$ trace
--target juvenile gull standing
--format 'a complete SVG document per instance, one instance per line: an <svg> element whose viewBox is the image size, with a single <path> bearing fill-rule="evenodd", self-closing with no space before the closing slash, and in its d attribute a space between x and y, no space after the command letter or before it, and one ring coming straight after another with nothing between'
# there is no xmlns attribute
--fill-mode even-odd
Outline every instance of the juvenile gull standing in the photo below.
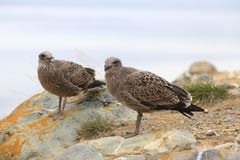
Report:
<svg viewBox="0 0 240 160"><path fill-rule="evenodd" d="M174 110L178 111L189 118L194 115L192 112L203 112L203 109L195 105L191 104L192 98L190 94L186 91L179 87L168 82L162 78L150 72L146 71L142 71L134 68L128 67L124 67L121 62L119 58L109 57L105 62L104 71L105 69L105 76L107 87L110 92L118 101L134 110L138 113L136 123L135 131L133 133L129 133L124 137L128 138L139 134L139 130L142 117L142 113L163 110Z"/></svg>
<svg viewBox="0 0 240 160"><path fill-rule="evenodd" d="M52 93L58 96L59 96L59 107L57 115L56 113L56 118L62 118L65 105L67 101L67 97L75 96L77 95L83 90L96 87L98 86L105 85L105 83L97 80L95 80L95 72L94 70L90 68L86 68L76 63L70 61L60 60L54 60L51 53L47 51L46 51L39 54L38 71L38 77L43 88ZM63 104L61 108L62 100L63 98Z"/></svg>

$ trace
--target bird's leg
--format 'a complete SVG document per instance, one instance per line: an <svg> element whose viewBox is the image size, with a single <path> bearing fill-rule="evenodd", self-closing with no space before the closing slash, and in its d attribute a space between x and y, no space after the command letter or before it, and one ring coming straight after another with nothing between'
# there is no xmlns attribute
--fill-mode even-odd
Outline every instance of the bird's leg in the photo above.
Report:
<svg viewBox="0 0 240 160"><path fill-rule="evenodd" d="M67 97L64 97L63 100L63 107L61 113L62 111L62 115L65 108L65 106L67 102Z"/></svg>
<svg viewBox="0 0 240 160"><path fill-rule="evenodd" d="M139 112L138 112L136 124L136 127L134 133L139 134L139 132L141 121L143 114Z"/></svg>
<svg viewBox="0 0 240 160"><path fill-rule="evenodd" d="M62 97L59 96L59 101L58 112L52 117L56 120L57 119L63 119L62 110L61 103L62 105Z"/></svg>
<svg viewBox="0 0 240 160"><path fill-rule="evenodd" d="M57 114L58 113L62 112L61 111L61 109L62 97L59 97L59 106Z"/></svg>
<svg viewBox="0 0 240 160"><path fill-rule="evenodd" d="M127 132L125 136L123 137L126 138L130 138L139 134L139 132L141 121L143 114L140 112L138 112L137 118L136 122L135 131L131 133L132 132Z"/></svg>

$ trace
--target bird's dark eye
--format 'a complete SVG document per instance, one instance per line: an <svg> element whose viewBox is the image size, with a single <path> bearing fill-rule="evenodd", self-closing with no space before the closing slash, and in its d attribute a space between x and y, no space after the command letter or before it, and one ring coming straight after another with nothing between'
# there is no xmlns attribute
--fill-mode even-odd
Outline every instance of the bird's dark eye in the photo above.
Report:
<svg viewBox="0 0 240 160"><path fill-rule="evenodd" d="M47 57L46 56L45 54L41 54L40 57L41 58Z"/></svg>
<svg viewBox="0 0 240 160"><path fill-rule="evenodd" d="M115 64L119 63L119 61L114 61L113 64Z"/></svg>

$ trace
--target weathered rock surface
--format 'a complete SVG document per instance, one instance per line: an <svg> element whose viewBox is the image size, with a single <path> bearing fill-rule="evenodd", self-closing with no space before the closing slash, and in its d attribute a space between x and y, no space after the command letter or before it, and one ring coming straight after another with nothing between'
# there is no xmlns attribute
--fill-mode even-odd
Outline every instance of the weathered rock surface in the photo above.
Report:
<svg viewBox="0 0 240 160"><path fill-rule="evenodd" d="M189 69L189 73L193 75L208 74L206 75L212 74L216 72L217 72L217 68L212 64L210 62L204 61L197 61L190 65Z"/></svg>
<svg viewBox="0 0 240 160"><path fill-rule="evenodd" d="M171 160L239 160L240 158L240 152L231 152L223 151L213 150L209 149L211 150L206 150L191 152L191 153L189 152L175 153L168 158L166 159Z"/></svg>
<svg viewBox="0 0 240 160"><path fill-rule="evenodd" d="M79 131L82 125L94 114L99 114L107 116L115 125L124 123L126 124L136 120L136 113L128 108L115 104L116 103L111 104L107 107L103 107L103 103L99 101L110 101L114 102L114 100L107 91L100 89L98 90L93 90L88 92L86 97L78 104L73 102L66 105L66 109L64 113L65 118L62 120L53 121L52 115L57 111L58 99L57 97L46 92L41 93L34 96L16 108L14 112L0 122L0 160L4 159L19 159L23 160L34 159L34 160L41 159L47 159L52 158L58 155L69 147L77 143L77 139L79 138Z"/></svg>
<svg viewBox="0 0 240 160"><path fill-rule="evenodd" d="M88 145L82 145L78 144L71 147L59 155L55 158L52 160L103 160L103 156L99 153L92 147Z"/></svg>
<svg viewBox="0 0 240 160"><path fill-rule="evenodd" d="M127 139L125 139L122 137L117 136L113 137L107 137L94 140L91 140L83 142L82 143L91 145L92 146L98 150L101 154L106 155L126 154L130 154L136 152L146 152L151 154L152 153L162 153L174 151L180 151L187 150L193 148L196 144L196 140L194 136L190 133L185 131L175 130L171 131L169 131L166 133L157 132L151 133L141 134L137 136Z"/></svg>
<svg viewBox="0 0 240 160"><path fill-rule="evenodd" d="M237 151L239 147L240 146L236 143L224 143L226 144L221 144L213 147L213 149L218 150L226 149L234 151Z"/></svg>
<svg viewBox="0 0 240 160"><path fill-rule="evenodd" d="M214 65L209 62L205 61L198 61L196 62L195 62L182 74L175 80L172 82L174 83L181 86L181 85L185 85L186 83L193 82L202 82L211 81L217 84L224 85L228 88L231 89L230 92L233 95L239 95L240 81L240 72L232 72L218 71Z"/></svg>
<svg viewBox="0 0 240 160"><path fill-rule="evenodd" d="M93 90L88 92L83 100L78 104L74 102L77 98L71 100L67 105L64 113L65 119L54 121L52 116L57 109L58 98L46 92L34 96L22 104L10 115L0 122L0 160L14 159L25 160L39 160L44 159L48 160L75 159L97 159L137 160L148 159L151 157L167 160L188 160L195 159L200 156L205 157L200 160L210 158L223 158L231 160L239 159L239 153L240 149L237 134L235 142L222 144L210 148L203 152L196 150L196 139L191 133L182 130L154 131L142 131L140 135L127 139L120 136L106 137L96 139L79 141L79 131L84 123L95 114L99 114L107 117L117 126L125 125L130 122L134 123L136 117L136 113L126 107L119 105L115 101L107 91L101 89L99 90ZM112 102L109 106L104 106L102 101Z"/></svg>
<svg viewBox="0 0 240 160"><path fill-rule="evenodd" d="M113 160L145 160L145 157L142 155L127 155L123 157L119 157Z"/></svg>
<svg viewBox="0 0 240 160"><path fill-rule="evenodd" d="M236 138L236 142L240 145L240 133Z"/></svg>
<svg viewBox="0 0 240 160"><path fill-rule="evenodd" d="M168 155L170 156L164 157L168 160L236 160L240 159L240 154L239 149L238 151L239 145L236 143L224 143L226 144L222 144L212 147L196 151L197 150L190 150L176 153L170 154Z"/></svg>
<svg viewBox="0 0 240 160"><path fill-rule="evenodd" d="M105 89L97 89L95 90L91 90L84 94L82 100L78 103L75 102L80 97L70 99L70 102L66 105L66 109L64 113L64 119L55 121L51 116L57 111L58 99L57 97L46 92L41 93L34 96L25 102L18 106L14 112L0 122L0 160L12 159L27 160L36 160L49 159L60 160L89 159L100 160L111 155L120 159L139 160L145 159L144 155L134 154L137 152L145 152L152 155L174 151L181 151L190 149L196 145L196 138L190 133L185 131L175 130L164 132L157 131L153 132L142 133L138 136L127 139L119 136L99 138L100 139L87 140L79 141L79 131L84 123L95 114L105 116L117 126L125 125L136 120L136 112L126 107L119 105ZM102 105L104 101L112 103L107 106Z"/></svg>
<svg viewBox="0 0 240 160"><path fill-rule="evenodd" d="M229 90L229 94L232 95L236 96L240 95L240 88L234 88Z"/></svg>

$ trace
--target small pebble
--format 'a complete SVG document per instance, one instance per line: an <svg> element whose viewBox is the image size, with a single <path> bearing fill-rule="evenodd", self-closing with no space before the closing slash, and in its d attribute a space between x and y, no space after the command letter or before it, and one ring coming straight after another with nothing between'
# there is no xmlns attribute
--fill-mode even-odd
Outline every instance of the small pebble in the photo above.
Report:
<svg viewBox="0 0 240 160"><path fill-rule="evenodd" d="M211 130L208 130L205 134L205 135L210 137L211 136L216 136L217 135L215 131Z"/></svg>
<svg viewBox="0 0 240 160"><path fill-rule="evenodd" d="M236 138L236 141L239 145L240 143L240 136L239 134Z"/></svg>

